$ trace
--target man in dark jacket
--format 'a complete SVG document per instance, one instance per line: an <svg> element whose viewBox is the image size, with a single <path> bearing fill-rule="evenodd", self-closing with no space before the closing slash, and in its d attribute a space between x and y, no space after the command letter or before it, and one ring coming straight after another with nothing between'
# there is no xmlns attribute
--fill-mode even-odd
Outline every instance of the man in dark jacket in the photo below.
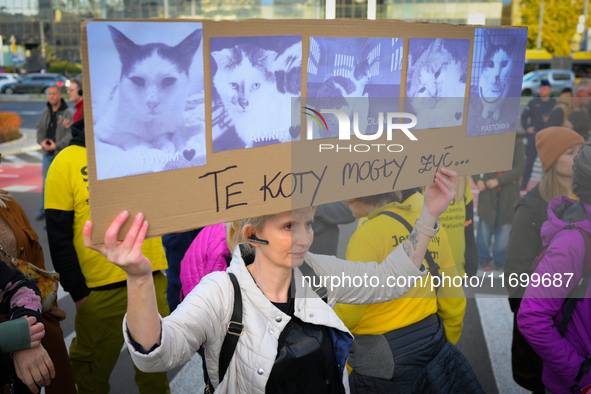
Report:
<svg viewBox="0 0 591 394"><path fill-rule="evenodd" d="M57 86L50 86L48 94L48 100L47 107L42 111L41 116L36 126L37 134L37 142L43 147L42 176L43 188L40 212L35 220L43 220L45 216L44 204L45 184L48 170L51 163L60 150L68 146L71 136L71 131L62 124L62 120L72 121L73 116L72 112L63 99L61 89Z"/></svg>
<svg viewBox="0 0 591 394"><path fill-rule="evenodd" d="M479 218L477 237L478 252L480 264L486 269L490 269L491 259L499 269L503 269L505 265L505 255L514 214L514 206L520 197L520 191L519 178L523 173L525 165L525 155L522 135L517 134L515 143L512 170L476 175L472 177L480 191L477 210ZM493 256L489 255L493 236L494 234Z"/></svg>
<svg viewBox="0 0 591 394"><path fill-rule="evenodd" d="M540 97L533 98L523 112L521 116L521 124L527 134L526 160L521 187L522 191L526 189L533 169L534 162L537 156L537 152L535 142L535 136L537 132L547 127L546 124L549 120L549 116L556 104L556 100L550 97L552 91L550 83L546 80L542 80L540 84Z"/></svg>

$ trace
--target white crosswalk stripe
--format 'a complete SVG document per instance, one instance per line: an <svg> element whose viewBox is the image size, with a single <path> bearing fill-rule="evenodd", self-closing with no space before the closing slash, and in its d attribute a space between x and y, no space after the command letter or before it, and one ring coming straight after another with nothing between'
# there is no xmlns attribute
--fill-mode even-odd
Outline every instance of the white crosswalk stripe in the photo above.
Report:
<svg viewBox="0 0 591 394"><path fill-rule="evenodd" d="M510 309L507 297L503 296L492 297L481 294L476 294L476 300L482 324L482 327L488 350L492 367L499 393L506 394L525 394L530 393L516 384L513 380L511 366L511 348L513 324L513 314Z"/></svg>

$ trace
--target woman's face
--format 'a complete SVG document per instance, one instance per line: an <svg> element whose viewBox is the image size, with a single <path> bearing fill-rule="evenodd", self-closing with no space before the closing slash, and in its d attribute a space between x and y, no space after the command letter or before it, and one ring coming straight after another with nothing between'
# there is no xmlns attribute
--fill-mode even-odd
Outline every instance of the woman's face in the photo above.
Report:
<svg viewBox="0 0 591 394"><path fill-rule="evenodd" d="M313 241L314 234L312 229L312 225L314 218L312 207L307 207L274 215L268 219L262 230L256 233L258 238L269 241L269 245L261 245L257 246L257 258L268 260L278 265L285 267L296 267L301 265Z"/></svg>
<svg viewBox="0 0 591 394"><path fill-rule="evenodd" d="M573 173L572 166L573 168L573 159L577 154L582 144L578 144L571 147L566 150L558 159L556 163L556 174L565 177L572 177Z"/></svg>

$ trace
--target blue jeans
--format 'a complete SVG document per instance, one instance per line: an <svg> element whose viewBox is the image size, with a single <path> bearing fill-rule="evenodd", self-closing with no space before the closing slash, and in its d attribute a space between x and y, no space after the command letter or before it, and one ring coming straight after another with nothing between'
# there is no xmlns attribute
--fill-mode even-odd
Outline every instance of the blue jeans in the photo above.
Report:
<svg viewBox="0 0 591 394"><path fill-rule="evenodd" d="M535 142L536 135L535 133L527 136L526 155L526 164L524 172L522 176L522 181L521 183L522 187L527 186L532 173L535 160L537 156L537 150Z"/></svg>
<svg viewBox="0 0 591 394"><path fill-rule="evenodd" d="M496 223L494 226L487 223L483 220L479 220L478 227L476 244L477 242L479 262L483 262L487 263L493 260L495 264L501 267L505 267L505 253L508 245L508 241L511 228L511 224L503 225L499 225L500 210L497 208L497 216ZM494 235L494 243L492 249L493 254L491 258L490 249L493 237Z"/></svg>
<svg viewBox="0 0 591 394"><path fill-rule="evenodd" d="M44 214L45 211L44 206L45 180L46 181L48 170L52 162L55 157L55 155L44 155L42 161L42 181L43 183L42 198L41 206L40 210L40 214Z"/></svg>
<svg viewBox="0 0 591 394"><path fill-rule="evenodd" d="M162 241L167 259L168 263L167 276L168 281L167 290L167 299L171 313L174 311L180 302L180 293L182 285L180 279L180 274L181 262L196 236L197 236L201 229L197 229L186 232L169 234L162 236Z"/></svg>

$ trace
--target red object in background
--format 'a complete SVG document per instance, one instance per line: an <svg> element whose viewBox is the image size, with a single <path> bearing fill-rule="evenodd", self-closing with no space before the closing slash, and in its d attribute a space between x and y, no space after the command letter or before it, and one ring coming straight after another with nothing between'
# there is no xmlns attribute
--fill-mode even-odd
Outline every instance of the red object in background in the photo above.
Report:
<svg viewBox="0 0 591 394"><path fill-rule="evenodd" d="M584 394L591 393L591 385L589 385L582 389L582 393Z"/></svg>
<svg viewBox="0 0 591 394"><path fill-rule="evenodd" d="M0 188L12 192L42 192L42 181L41 166L40 164L26 165L12 165L3 163L0 167Z"/></svg>

